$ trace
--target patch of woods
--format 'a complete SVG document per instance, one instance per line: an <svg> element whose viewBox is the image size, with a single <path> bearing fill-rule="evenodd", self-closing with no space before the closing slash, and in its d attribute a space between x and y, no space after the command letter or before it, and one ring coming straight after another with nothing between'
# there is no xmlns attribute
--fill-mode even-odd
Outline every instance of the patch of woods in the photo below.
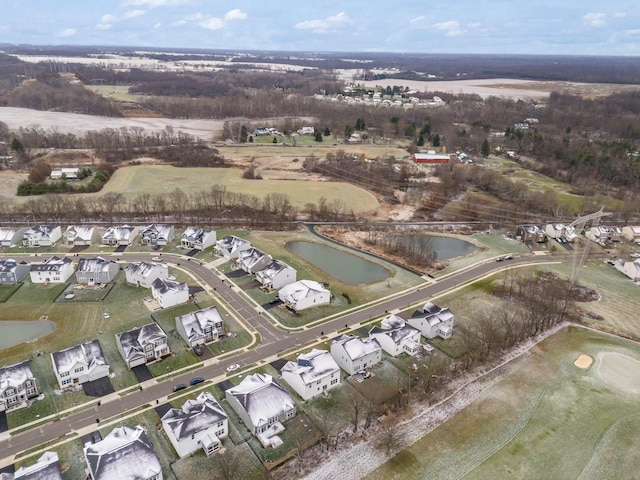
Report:
<svg viewBox="0 0 640 480"><path fill-rule="evenodd" d="M43 161L35 161L31 166L27 180L20 183L17 189L17 195L22 196L69 193L90 193L100 191L108 181L115 170L113 166L107 163L101 163L95 169L91 168L80 168L76 179L67 179L64 172L60 179L53 179L49 180L52 170L50 165ZM88 178L90 181L83 181Z"/></svg>

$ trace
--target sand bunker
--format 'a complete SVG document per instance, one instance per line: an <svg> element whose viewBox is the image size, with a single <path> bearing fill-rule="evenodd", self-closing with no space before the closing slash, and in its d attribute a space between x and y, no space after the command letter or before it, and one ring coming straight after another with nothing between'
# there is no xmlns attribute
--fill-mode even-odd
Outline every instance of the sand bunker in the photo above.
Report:
<svg viewBox="0 0 640 480"><path fill-rule="evenodd" d="M588 368L592 365L593 361L593 359L590 355L582 354L574 361L574 365L579 368L584 369Z"/></svg>
<svg viewBox="0 0 640 480"><path fill-rule="evenodd" d="M640 361L625 355L617 353L604 353L599 356L599 363L597 371L598 375L604 382L613 387L626 392L633 393L640 393Z"/></svg>

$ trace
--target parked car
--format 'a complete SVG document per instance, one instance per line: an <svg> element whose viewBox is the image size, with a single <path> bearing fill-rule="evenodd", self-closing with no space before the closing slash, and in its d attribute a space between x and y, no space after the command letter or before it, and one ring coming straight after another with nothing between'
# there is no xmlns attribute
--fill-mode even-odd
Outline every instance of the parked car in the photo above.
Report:
<svg viewBox="0 0 640 480"><path fill-rule="evenodd" d="M156 262L163 262L163 258L161 257L155 256L157 257L152 257L152 260Z"/></svg>
<svg viewBox="0 0 640 480"><path fill-rule="evenodd" d="M202 356L203 352L201 347L196 345L193 348L194 353L198 356Z"/></svg>
<svg viewBox="0 0 640 480"><path fill-rule="evenodd" d="M240 365L238 364L233 364L231 365L230 365L226 368L227 372L235 371L236 370L240 368Z"/></svg>
<svg viewBox="0 0 640 480"><path fill-rule="evenodd" d="M502 257L497 257L496 260L496 262L501 262L505 259Z"/></svg>
<svg viewBox="0 0 640 480"><path fill-rule="evenodd" d="M504 256L504 260L512 260L514 258L512 254L507 254L509 255Z"/></svg>
<svg viewBox="0 0 640 480"><path fill-rule="evenodd" d="M176 392L187 388L187 385L185 384L178 384L173 387L173 391Z"/></svg>
<svg viewBox="0 0 640 480"><path fill-rule="evenodd" d="M202 377L195 377L190 380L190 385L196 385L205 381L206 380Z"/></svg>

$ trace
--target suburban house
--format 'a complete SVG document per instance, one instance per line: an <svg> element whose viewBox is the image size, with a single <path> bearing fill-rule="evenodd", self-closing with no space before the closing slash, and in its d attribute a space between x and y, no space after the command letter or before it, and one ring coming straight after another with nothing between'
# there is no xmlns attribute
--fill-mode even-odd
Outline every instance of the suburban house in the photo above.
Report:
<svg viewBox="0 0 640 480"><path fill-rule="evenodd" d="M106 361L98 339L60 351L51 353L51 356L54 372L58 381L59 388L61 389L106 377L109 375L109 366Z"/></svg>
<svg viewBox="0 0 640 480"><path fill-rule="evenodd" d="M559 224L547 224L545 227L545 232L548 237L556 240L561 241L572 242L576 237L575 228L569 225Z"/></svg>
<svg viewBox="0 0 640 480"><path fill-rule="evenodd" d="M314 135L315 133L315 127L311 126L304 126L297 130L298 135L299 134L302 135Z"/></svg>
<svg viewBox="0 0 640 480"><path fill-rule="evenodd" d="M620 228L616 226L595 226L588 229L585 233L585 237L590 240L603 246L609 243L614 242L619 242L621 238L622 232Z"/></svg>
<svg viewBox="0 0 640 480"><path fill-rule="evenodd" d="M125 270L126 282L140 287L150 288L155 280L159 278L166 279L169 277L168 265L163 264L144 262L128 264Z"/></svg>
<svg viewBox="0 0 640 480"><path fill-rule="evenodd" d="M27 229L27 227L20 228L4 227L0 227L0 247L10 247L21 243L24 235L24 233Z"/></svg>
<svg viewBox="0 0 640 480"><path fill-rule="evenodd" d="M92 480L163 480L162 468L159 460L153 449L153 445L147 436L143 427L137 426L133 428L124 426L115 428L102 440L84 447L84 455Z"/></svg>
<svg viewBox="0 0 640 480"><path fill-rule="evenodd" d="M281 423L294 417L296 413L296 405L289 393L268 374L255 373L245 377L240 384L225 391L225 397L228 403L240 417L251 432L258 437L264 447L271 446L275 448L283 443L277 435L285 430Z"/></svg>
<svg viewBox="0 0 640 480"><path fill-rule="evenodd" d="M286 285L278 291L278 298L289 308L295 311L299 311L313 306L317 306L330 303L331 293L318 282L310 280L302 280Z"/></svg>
<svg viewBox="0 0 640 480"><path fill-rule="evenodd" d="M65 178L63 179L78 179L80 169L76 167L65 167L58 170L52 170L49 177L53 180Z"/></svg>
<svg viewBox="0 0 640 480"><path fill-rule="evenodd" d="M56 256L52 256L43 263L33 263L30 267L30 278L33 283L43 284L44 283L64 283L71 277L74 272L74 267L71 258L67 257L60 258Z"/></svg>
<svg viewBox="0 0 640 480"><path fill-rule="evenodd" d="M365 338L344 334L335 338L331 344L331 355L342 369L350 375L376 364L382 360L382 348L376 339L371 337Z"/></svg>
<svg viewBox="0 0 640 480"><path fill-rule="evenodd" d="M31 369L29 361L25 361L21 363L0 367L0 412L14 409L29 406L29 399L37 397L38 393L38 388L36 380Z"/></svg>
<svg viewBox="0 0 640 480"><path fill-rule="evenodd" d="M448 154L431 152L425 153L414 153L412 156L412 161L415 163L432 164L436 164L449 163L452 157Z"/></svg>
<svg viewBox="0 0 640 480"><path fill-rule="evenodd" d="M421 334L428 339L432 339L438 336L444 339L450 338L452 334L454 322L454 314L447 308L442 308L436 305L431 302L427 302L424 306L422 312L416 313L406 321L414 327L420 330Z"/></svg>
<svg viewBox="0 0 640 480"><path fill-rule="evenodd" d="M547 238L544 229L537 225L527 224L529 225L518 225L515 232L516 238L525 243L534 242L539 243L543 243L547 241Z"/></svg>
<svg viewBox="0 0 640 480"><path fill-rule="evenodd" d="M167 336L157 323L153 322L116 335L115 334L117 347L128 368L132 368L141 365L155 361L171 353L168 344Z"/></svg>
<svg viewBox="0 0 640 480"><path fill-rule="evenodd" d="M614 262L614 267L628 277L634 282L640 282L640 258L633 261L626 261L619 259Z"/></svg>
<svg viewBox="0 0 640 480"><path fill-rule="evenodd" d="M27 466L23 466L17 469L12 478L15 480L62 480L63 478L58 455L55 451L45 451L34 464Z"/></svg>
<svg viewBox="0 0 640 480"><path fill-rule="evenodd" d="M28 247L33 247L52 246L62 237L61 226L45 225L35 225L26 230L23 235L23 246Z"/></svg>
<svg viewBox="0 0 640 480"><path fill-rule="evenodd" d="M403 319L393 314L383 317L380 327L374 326L369 332L369 336L376 339L386 353L395 357L402 353L406 353L412 356L419 352L420 346L421 331L410 325Z"/></svg>
<svg viewBox="0 0 640 480"><path fill-rule="evenodd" d="M627 240L631 242L640 243L640 226L624 226L621 231L623 237ZM0 245L2 245L1 234L1 228L0 231Z"/></svg>
<svg viewBox="0 0 640 480"><path fill-rule="evenodd" d="M250 249L252 245L248 241L233 235L230 235L216 241L214 251L217 255L224 256L227 260L235 259L239 256L240 252Z"/></svg>
<svg viewBox="0 0 640 480"><path fill-rule="evenodd" d="M92 226L68 226L63 234L63 244L70 246L90 246L98 237L97 229Z"/></svg>
<svg viewBox="0 0 640 480"><path fill-rule="evenodd" d="M23 261L19 263L14 259L10 258L5 260L0 260L0 284L18 284L30 271L30 265Z"/></svg>
<svg viewBox="0 0 640 480"><path fill-rule="evenodd" d="M195 400L187 400L180 409L172 408L162 417L161 421L166 434L180 458L193 453L200 448L209 456L220 450L222 445L221 438L228 436L228 417L212 394L207 391L202 391Z"/></svg>
<svg viewBox="0 0 640 480"><path fill-rule="evenodd" d="M76 271L76 279L77 283L90 285L99 284L107 284L113 280L119 271L119 265L113 261L107 261L102 257L98 256L93 258L79 258L78 265Z"/></svg>
<svg viewBox="0 0 640 480"><path fill-rule="evenodd" d="M214 342L218 340L220 335L224 333L223 320L216 306L212 306L194 312L190 312L184 315L176 317L176 330L185 341L191 347L198 345Z"/></svg>
<svg viewBox="0 0 640 480"><path fill-rule="evenodd" d="M175 234L173 225L151 224L142 230L141 235L140 243L144 245L153 245L166 246L171 242Z"/></svg>
<svg viewBox="0 0 640 480"><path fill-rule="evenodd" d="M310 352L298 355L297 362L288 361L281 370L282 377L304 400L308 400L332 388L339 386L340 382L340 368L328 350L312 349Z"/></svg>
<svg viewBox="0 0 640 480"><path fill-rule="evenodd" d="M162 278L156 278L151 286L152 295L155 300L157 300L162 308L168 308L180 304L186 303L189 299L189 291L188 284Z"/></svg>
<svg viewBox="0 0 640 480"><path fill-rule="evenodd" d="M280 260L274 259L263 268L255 273L255 278L266 290L279 289L296 281L297 274L296 270Z"/></svg>
<svg viewBox="0 0 640 480"><path fill-rule="evenodd" d="M101 245L118 246L126 246L131 245L138 234L138 228L127 225L120 226L114 226L108 227L102 235L101 240Z"/></svg>
<svg viewBox="0 0 640 480"><path fill-rule="evenodd" d="M259 271L271 262L272 258L271 256L254 247L252 247L247 250L241 251L236 260L236 266L242 270L250 274L253 274Z"/></svg>
<svg viewBox="0 0 640 480"><path fill-rule="evenodd" d="M196 227L188 227L183 233L181 239L181 246L190 249L203 250L216 244L217 236L215 231L205 229Z"/></svg>

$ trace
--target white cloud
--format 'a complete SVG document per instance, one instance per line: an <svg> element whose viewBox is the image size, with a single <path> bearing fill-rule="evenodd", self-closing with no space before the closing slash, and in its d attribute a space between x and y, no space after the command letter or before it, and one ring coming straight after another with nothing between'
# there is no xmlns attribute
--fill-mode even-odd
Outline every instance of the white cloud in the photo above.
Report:
<svg viewBox="0 0 640 480"><path fill-rule="evenodd" d="M626 12L617 12L611 15L613 16L611 17L616 18L624 18L628 16L628 13Z"/></svg>
<svg viewBox="0 0 640 480"><path fill-rule="evenodd" d="M112 24L108 23L100 23L96 25L96 29L101 30L108 30L112 28Z"/></svg>
<svg viewBox="0 0 640 480"><path fill-rule="evenodd" d="M101 19L101 23L105 24L109 24L118 21L118 17L117 17L114 15L108 14L104 14Z"/></svg>
<svg viewBox="0 0 640 480"><path fill-rule="evenodd" d="M178 27L186 25L188 22L185 20L184 19L175 21L169 23L169 26L174 27Z"/></svg>
<svg viewBox="0 0 640 480"><path fill-rule="evenodd" d="M225 26L224 21L220 19L215 17L211 17L199 23L199 25L203 28L210 30L218 30L224 27Z"/></svg>
<svg viewBox="0 0 640 480"><path fill-rule="evenodd" d="M344 27L352 25L353 23L348 17L345 12L341 12L334 16L330 16L325 19L317 19L300 22L295 25L295 29L310 30L316 33L324 33Z"/></svg>
<svg viewBox="0 0 640 480"><path fill-rule="evenodd" d="M604 25L606 18L606 14L602 13L589 13L582 16L583 23L589 26L596 27Z"/></svg>
<svg viewBox="0 0 640 480"><path fill-rule="evenodd" d="M121 5L126 6L146 6L150 8L161 7L168 7L173 6L184 5L192 3L192 0L125 0L121 2Z"/></svg>
<svg viewBox="0 0 640 480"><path fill-rule="evenodd" d="M225 14L224 19L225 21L242 20L246 19L247 18L247 14L243 12L239 9L232 9Z"/></svg>
<svg viewBox="0 0 640 480"><path fill-rule="evenodd" d="M68 28L58 32L57 36L63 38L65 38L73 36L77 33L77 30L74 28Z"/></svg>
<svg viewBox="0 0 640 480"><path fill-rule="evenodd" d="M413 24L422 23L427 18L424 16L419 16L410 20L410 23Z"/></svg>
<svg viewBox="0 0 640 480"><path fill-rule="evenodd" d="M466 32L460 29L459 22L451 20L453 21L440 22L432 25L436 29L444 32L446 36L454 36L461 35Z"/></svg>
<svg viewBox="0 0 640 480"><path fill-rule="evenodd" d="M121 20L125 20L135 18L143 15L147 12L144 10L137 9L135 10L127 11L122 15Z"/></svg>
<svg viewBox="0 0 640 480"><path fill-rule="evenodd" d="M199 13L192 14L185 17L185 20L188 21L196 21L204 19L205 17L202 13L198 12Z"/></svg>
<svg viewBox="0 0 640 480"><path fill-rule="evenodd" d="M153 29L156 30L160 29L162 27L162 23L159 22L154 25Z"/></svg>

